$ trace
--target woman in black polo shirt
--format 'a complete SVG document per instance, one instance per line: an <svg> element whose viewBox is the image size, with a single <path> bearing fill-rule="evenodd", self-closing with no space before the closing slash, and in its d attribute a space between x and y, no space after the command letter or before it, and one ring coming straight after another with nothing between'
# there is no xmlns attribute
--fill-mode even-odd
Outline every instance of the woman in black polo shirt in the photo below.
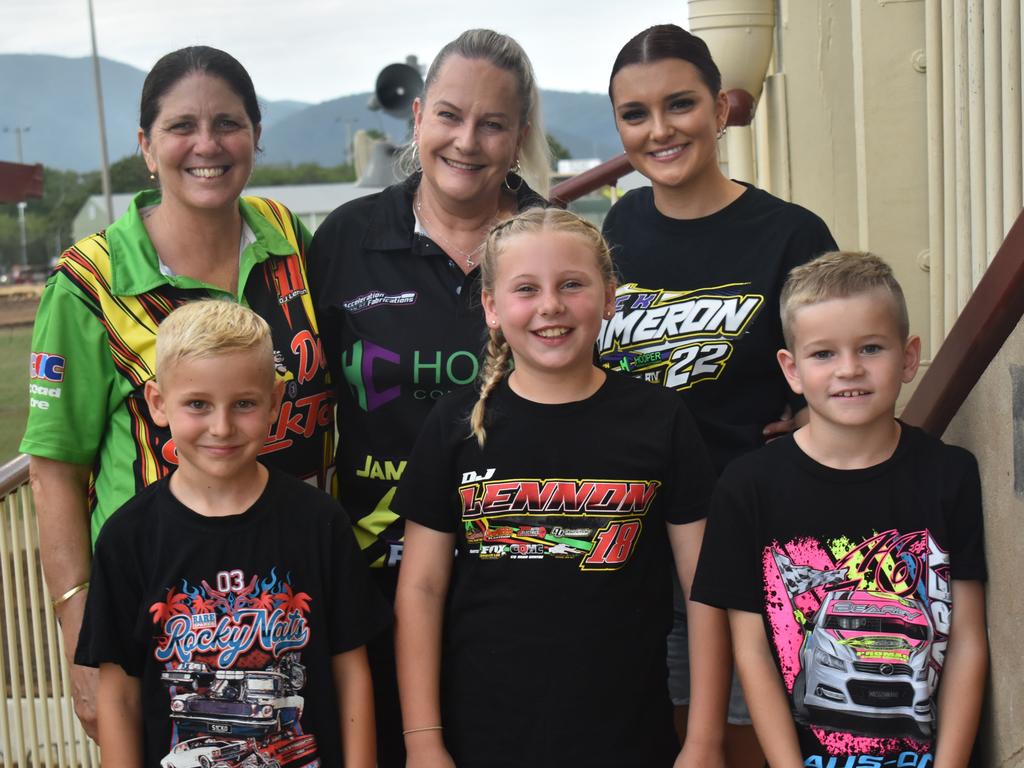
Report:
<svg viewBox="0 0 1024 768"><path fill-rule="evenodd" d="M527 207L546 203L522 178L527 177L545 191L549 158L532 67L521 47L511 38L488 30L468 30L442 49L427 72L423 95L414 103L414 137L405 157L412 172L405 182L340 207L325 220L314 237L308 269L327 361L336 392L340 440L336 456L338 496L353 520L358 540L384 591L393 597L402 548L403 522L390 510L393 494L419 431L434 401L453 388L474 381L485 337L477 263L487 233L494 224ZM375 679L380 765L402 765L404 760L390 635L370 648Z"/></svg>

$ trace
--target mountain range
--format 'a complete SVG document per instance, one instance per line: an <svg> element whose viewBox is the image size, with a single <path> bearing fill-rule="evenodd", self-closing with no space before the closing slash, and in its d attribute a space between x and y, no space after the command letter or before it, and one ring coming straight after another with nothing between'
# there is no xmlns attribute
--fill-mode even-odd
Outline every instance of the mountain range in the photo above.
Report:
<svg viewBox="0 0 1024 768"><path fill-rule="evenodd" d="M22 126L23 162L82 172L98 169L100 155L91 59L33 54L0 54L0 160L17 161L15 129ZM258 162L272 164L312 162L331 167L345 161L349 130L378 129L400 144L407 138L407 123L366 108L371 92L338 97L318 104L284 100L260 100L263 111L262 153ZM607 97L602 94L541 91L545 129L575 157L610 158L621 151ZM146 73L127 64L100 58L109 155L112 162L136 151L139 95Z"/></svg>

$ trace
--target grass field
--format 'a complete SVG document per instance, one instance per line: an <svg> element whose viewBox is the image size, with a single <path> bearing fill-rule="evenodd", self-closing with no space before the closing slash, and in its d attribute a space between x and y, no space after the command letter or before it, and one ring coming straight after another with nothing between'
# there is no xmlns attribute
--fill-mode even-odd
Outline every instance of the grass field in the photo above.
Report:
<svg viewBox="0 0 1024 768"><path fill-rule="evenodd" d="M31 334L32 330L30 326L0 327L0 463L4 463L15 456L26 423L28 404L28 368Z"/></svg>

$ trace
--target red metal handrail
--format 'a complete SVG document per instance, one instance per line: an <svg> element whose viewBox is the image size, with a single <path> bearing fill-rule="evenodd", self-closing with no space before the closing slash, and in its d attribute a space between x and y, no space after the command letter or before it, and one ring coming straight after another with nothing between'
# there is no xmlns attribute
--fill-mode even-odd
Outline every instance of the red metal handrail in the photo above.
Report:
<svg viewBox="0 0 1024 768"><path fill-rule="evenodd" d="M549 198L553 204L563 208L573 201L589 193L608 185L614 185L618 179L631 172L633 167L624 153L595 167L568 179L554 186L550 191Z"/></svg>
<svg viewBox="0 0 1024 768"><path fill-rule="evenodd" d="M990 363L1024 315L1024 211L1017 218L975 290L947 336L900 417L938 437L942 434Z"/></svg>

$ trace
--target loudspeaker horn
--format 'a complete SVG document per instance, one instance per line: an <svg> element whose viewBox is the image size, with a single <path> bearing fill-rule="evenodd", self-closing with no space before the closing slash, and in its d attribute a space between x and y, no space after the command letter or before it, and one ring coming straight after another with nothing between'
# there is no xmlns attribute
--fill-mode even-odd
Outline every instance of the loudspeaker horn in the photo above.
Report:
<svg viewBox="0 0 1024 768"><path fill-rule="evenodd" d="M376 80L374 96L369 105L371 109L378 108L393 117L400 119L411 118L413 101L421 94L423 87L423 79L417 66L409 63L395 63L387 66L380 72Z"/></svg>

